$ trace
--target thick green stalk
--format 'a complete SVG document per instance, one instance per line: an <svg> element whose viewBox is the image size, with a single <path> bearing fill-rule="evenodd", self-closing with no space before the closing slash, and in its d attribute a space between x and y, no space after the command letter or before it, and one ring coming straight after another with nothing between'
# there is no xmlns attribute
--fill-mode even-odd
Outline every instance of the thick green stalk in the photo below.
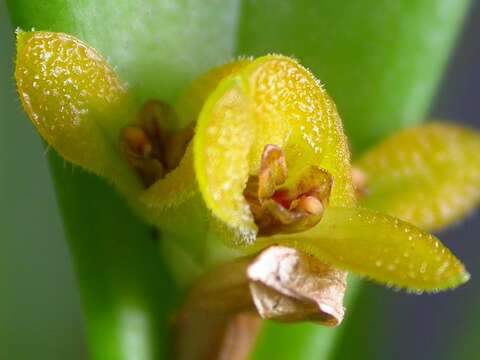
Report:
<svg viewBox="0 0 480 360"><path fill-rule="evenodd" d="M86 320L88 340L92 359L153 359L168 358L168 342L169 314L175 301L176 291L163 265L152 230L135 217L115 191L100 179L65 164L57 155L51 153L49 160L80 287ZM26 29L61 31L73 34L93 45L113 63L139 100L154 98L171 101L192 78L204 70L229 59L233 52L233 39L236 20L237 0L225 1L217 0L205 5L203 1L102 1L73 1L61 0L51 1L11 0L8 4L14 25Z"/></svg>
<svg viewBox="0 0 480 360"><path fill-rule="evenodd" d="M169 332L170 313L175 303L176 291L159 257L156 241L164 241L156 238L151 229L138 220L120 197L102 180L64 163L56 154L52 153L49 159L67 235L73 256L85 311L89 346L92 359L151 359L168 358Z"/></svg>
<svg viewBox="0 0 480 360"><path fill-rule="evenodd" d="M273 0L256 0L243 3L237 42L237 54L259 55L272 52L293 55L310 68L325 85L338 107L354 152L360 152L377 141L401 128L424 120L469 4L469 0L419 0L397 1L380 0L338 1L298 0L294 2L280 2ZM352 306L359 283L351 278L349 284L351 294L346 301L348 309L346 323L339 329L326 329L308 324L294 326L291 333L285 325L267 324L261 334L254 357L258 359L274 350L277 359L324 359L334 355L334 343L338 341L337 347L351 346L343 343L341 334L345 329L345 339L355 338L355 333L363 331L362 314L356 314L355 310L362 312L363 306Z"/></svg>

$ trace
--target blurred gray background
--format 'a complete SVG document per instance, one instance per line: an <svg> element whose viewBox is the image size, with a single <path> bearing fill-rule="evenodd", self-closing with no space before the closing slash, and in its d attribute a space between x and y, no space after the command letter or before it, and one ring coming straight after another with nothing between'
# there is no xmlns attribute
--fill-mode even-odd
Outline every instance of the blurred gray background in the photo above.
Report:
<svg viewBox="0 0 480 360"><path fill-rule="evenodd" d="M15 91L12 80L13 34L5 14L6 10L4 2L0 2L0 117L0 252L0 359L51 359L86 359L80 304L66 242L64 238L43 149L37 136L12 95ZM460 289L442 294L418 296L395 292L369 283L356 309L365 329L360 335L364 351L377 359L479 359L476 342L480 337L480 316L476 305L480 303L480 216L474 215L463 223L441 234L441 238L466 264L472 275L472 280ZM452 119L480 129L480 4L478 0L472 9L432 111L432 117ZM362 354L347 351L344 359L355 359ZM370 316L373 307L381 309L376 316Z"/></svg>

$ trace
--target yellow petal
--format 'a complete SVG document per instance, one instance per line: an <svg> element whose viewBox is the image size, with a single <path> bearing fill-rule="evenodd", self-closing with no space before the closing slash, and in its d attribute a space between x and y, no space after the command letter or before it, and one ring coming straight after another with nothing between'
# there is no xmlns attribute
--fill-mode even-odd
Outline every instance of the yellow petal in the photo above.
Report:
<svg viewBox="0 0 480 360"><path fill-rule="evenodd" d="M193 165L193 153L190 145L186 151L178 167L172 171L164 178L154 184L141 195L141 201L155 212L157 212L157 217L160 217L164 210L178 207L181 203L191 200L198 188L196 183ZM194 80L177 102L175 108L178 124L170 124L178 130L185 128L196 121L200 111L206 100L210 94L218 85L223 78L235 73L251 61L247 59L242 59L213 69Z"/></svg>
<svg viewBox="0 0 480 360"><path fill-rule="evenodd" d="M366 196L362 202L363 206L393 215L427 230L436 230L462 218L480 203L480 134L462 127L445 123L431 123L420 127L409 129L395 135L366 153L355 164L366 173Z"/></svg>
<svg viewBox="0 0 480 360"><path fill-rule="evenodd" d="M245 58L234 61L215 68L207 72L194 80L178 100L175 107L179 120L178 128L183 128L196 121L201 110L208 96L213 92L220 82L223 79L237 72L253 61L251 59Z"/></svg>
<svg viewBox="0 0 480 360"><path fill-rule="evenodd" d="M194 143L194 156L195 170L202 194L208 206L216 216L238 232L242 240L247 242L254 239L257 230L248 206L242 194L249 176L258 175L262 152L267 144L279 146L285 154L290 180L295 182L295 176L312 165L325 169L332 174L334 184L330 201L335 206L351 206L354 201L350 175L349 152L339 116L333 103L326 92L309 72L292 59L280 56L266 56L257 59L223 80L207 100L199 116Z"/></svg>
<svg viewBox="0 0 480 360"><path fill-rule="evenodd" d="M105 177L115 182L126 191L128 187L138 187L137 182L120 157L117 151L120 129L132 121L131 105L125 87L107 63L95 50L79 40L66 34L46 32L19 32L17 38L17 54L15 76L17 87L21 102L29 117L45 141L57 151L63 158Z"/></svg>
<svg viewBox="0 0 480 360"><path fill-rule="evenodd" d="M316 227L301 233L290 235L278 235L271 238L259 238L255 246L263 247L267 244L280 244L293 247L310 254L331 265L394 287L405 288L414 291L438 291L457 286L468 280L469 276L461 262L435 237L401 220L369 210L360 208L337 208L329 207L322 220Z"/></svg>

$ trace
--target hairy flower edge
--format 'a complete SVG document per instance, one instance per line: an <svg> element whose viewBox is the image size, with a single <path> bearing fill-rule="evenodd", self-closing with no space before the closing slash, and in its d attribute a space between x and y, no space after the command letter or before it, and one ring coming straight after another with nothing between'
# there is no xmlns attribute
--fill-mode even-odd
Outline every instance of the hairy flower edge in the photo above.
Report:
<svg viewBox="0 0 480 360"><path fill-rule="evenodd" d="M121 156L119 140L122 129L131 125L135 106L111 68L94 50L69 35L39 32L19 34L16 79L22 103L32 121L46 141L68 160L106 177L116 185L150 222L172 234L186 238L193 232L199 235L199 244L188 243L187 253L208 245L202 239L218 238L243 253L255 252L277 243L297 248L341 269L348 270L390 285L417 291L435 291L461 284L469 277L460 262L434 238L409 225L389 217L354 208L355 202L347 142L334 103L312 75L293 59L277 55L242 61L240 65L227 65L223 70L213 72L215 80L207 77L207 84L198 91L206 99L200 111L196 102L183 116L199 111L195 134L178 166L144 191L138 179ZM315 166L326 171L333 179L329 205L322 220L311 229L297 233L256 238L258 229L244 196L244 190L249 177L259 175L263 150L270 144L283 149L290 176L285 182L285 187L294 186L308 167ZM228 259L221 255L205 265L205 269ZM185 219L201 219L192 227L185 226ZM205 206L212 212L213 216L205 216ZM234 252L228 256L238 257L240 252ZM395 247L388 241L393 236ZM416 251L404 251L413 247Z"/></svg>

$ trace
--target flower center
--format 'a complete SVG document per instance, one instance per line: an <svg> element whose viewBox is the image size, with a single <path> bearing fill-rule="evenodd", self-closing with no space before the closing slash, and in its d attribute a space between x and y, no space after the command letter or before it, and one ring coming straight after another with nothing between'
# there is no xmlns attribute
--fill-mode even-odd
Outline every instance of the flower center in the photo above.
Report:
<svg viewBox="0 0 480 360"><path fill-rule="evenodd" d="M333 182L332 176L325 170L315 166L311 166L301 173L300 177L290 185L286 186L288 178L288 169L283 151L276 145L268 145L263 149L259 174L249 178L244 194L259 230L259 236L283 233L291 233L304 231L316 225L321 219L328 202Z"/></svg>
<svg viewBox="0 0 480 360"><path fill-rule="evenodd" d="M147 101L140 111L138 117L136 124L126 127L122 133L122 149L127 160L131 167L133 167L146 187L148 187L177 167L184 154L188 144L193 136L193 126L177 132L168 130L170 124L176 124L176 115L172 107L165 103L154 100Z"/></svg>

